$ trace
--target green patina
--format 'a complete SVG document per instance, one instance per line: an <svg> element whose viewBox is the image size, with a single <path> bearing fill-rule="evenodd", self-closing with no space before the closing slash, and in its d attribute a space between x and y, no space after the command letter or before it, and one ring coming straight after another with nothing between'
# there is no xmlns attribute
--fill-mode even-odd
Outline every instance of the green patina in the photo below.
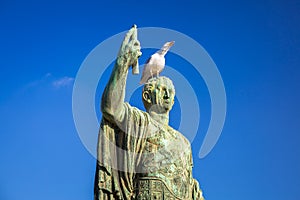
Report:
<svg viewBox="0 0 300 200"><path fill-rule="evenodd" d="M170 79L166 77L156 77L149 79L145 85L142 93L142 97L146 112L140 110L132 106L124 101L127 77L129 68L132 66L134 74L138 73L138 59L141 55L140 48L140 43L137 39L137 29L134 25L126 35L119 52L116 63L113 70L102 97L101 108L103 116L99 133L98 146L98 157L94 189L95 193L95 200L110 200L114 199L135 200L169 199L172 200L203 200L202 192L197 181L192 177L192 169L193 165L191 149L189 141L179 132L169 126L169 113L174 103L175 91L174 85Z"/></svg>

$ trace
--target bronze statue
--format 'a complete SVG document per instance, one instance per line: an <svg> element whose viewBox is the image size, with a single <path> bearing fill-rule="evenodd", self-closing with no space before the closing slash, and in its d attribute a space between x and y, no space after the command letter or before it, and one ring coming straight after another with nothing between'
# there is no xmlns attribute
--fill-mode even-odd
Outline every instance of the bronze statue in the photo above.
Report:
<svg viewBox="0 0 300 200"><path fill-rule="evenodd" d="M130 66L136 69L138 66L138 59L141 55L136 26L134 26L128 31L122 44L111 76L102 97L101 109L103 117L102 118L98 142L98 157L95 180L94 195L94 200L152 200L156 199L167 200L204 200L201 190L198 183L192 176L192 155L189 141L180 133L168 125L169 121L169 113L174 103L175 89L171 80L166 77L155 77L150 79L145 83L142 94L143 102L147 112L142 111L132 106L124 101L127 76Z"/></svg>

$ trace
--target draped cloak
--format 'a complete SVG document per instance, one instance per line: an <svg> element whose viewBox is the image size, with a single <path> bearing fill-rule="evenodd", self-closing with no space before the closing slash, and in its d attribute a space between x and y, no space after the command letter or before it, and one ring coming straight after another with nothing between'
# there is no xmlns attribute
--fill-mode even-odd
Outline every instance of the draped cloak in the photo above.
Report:
<svg viewBox="0 0 300 200"><path fill-rule="evenodd" d="M136 200L136 185L139 178L144 177L150 177L157 178L162 181L175 197L182 200L203 200L202 193L196 180L192 178L192 159L190 145L188 141L182 134L168 126L163 126L151 118L149 114L129 105L128 103L123 103L123 116L121 121L102 118L98 139L97 162L94 191L94 200L113 200L117 199L132 200Z"/></svg>

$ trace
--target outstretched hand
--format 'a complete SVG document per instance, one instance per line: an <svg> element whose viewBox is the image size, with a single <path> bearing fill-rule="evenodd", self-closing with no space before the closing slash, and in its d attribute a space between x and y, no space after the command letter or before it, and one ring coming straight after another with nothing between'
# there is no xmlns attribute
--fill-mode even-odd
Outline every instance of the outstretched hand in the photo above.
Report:
<svg viewBox="0 0 300 200"><path fill-rule="evenodd" d="M119 53L118 57L124 58L125 63L124 64L126 63L126 67L128 67L128 69L131 65L134 69L134 67L138 67L138 59L142 54L140 50L141 50L140 43L137 39L137 29L136 25L133 25L133 26L127 33L122 43Z"/></svg>

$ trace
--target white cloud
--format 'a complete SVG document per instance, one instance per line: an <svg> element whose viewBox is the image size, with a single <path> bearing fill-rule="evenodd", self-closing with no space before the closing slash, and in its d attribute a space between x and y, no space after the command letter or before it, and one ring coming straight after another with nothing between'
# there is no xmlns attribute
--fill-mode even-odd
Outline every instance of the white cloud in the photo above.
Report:
<svg viewBox="0 0 300 200"><path fill-rule="evenodd" d="M21 90L24 92L28 90L29 89L35 88L42 85L45 85L45 83L49 82L50 78L51 80L52 74L50 73L45 74L42 78L41 76L41 78L30 82L23 86Z"/></svg>
<svg viewBox="0 0 300 200"><path fill-rule="evenodd" d="M65 88L69 86L72 86L74 82L74 79L75 78L66 76L59 78L54 77L51 73L47 73L39 79L31 82L23 86L21 90L24 92L25 92L30 89L34 89L40 87L48 87L50 86L56 89Z"/></svg>
<svg viewBox="0 0 300 200"><path fill-rule="evenodd" d="M55 88L60 88L69 86L73 84L74 80L74 78L66 76L64 77L53 81L52 84Z"/></svg>

